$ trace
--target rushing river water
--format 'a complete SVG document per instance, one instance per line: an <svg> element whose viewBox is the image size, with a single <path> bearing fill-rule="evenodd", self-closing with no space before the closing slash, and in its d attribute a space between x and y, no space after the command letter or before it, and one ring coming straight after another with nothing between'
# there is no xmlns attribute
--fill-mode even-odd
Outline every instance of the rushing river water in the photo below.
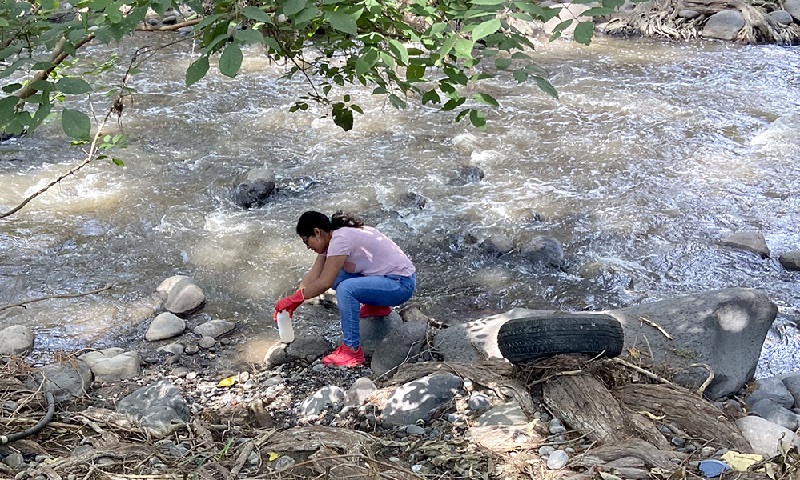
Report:
<svg viewBox="0 0 800 480"><path fill-rule="evenodd" d="M453 121L453 115L418 106L400 112L366 90L351 89L365 110L352 132L343 132L315 111L289 114L289 105L308 88L302 82L279 79L284 69L250 54L236 80L214 72L187 91L182 74L193 57L190 45L178 46L147 65L132 84L137 90L122 119L122 129L133 137L128 148L119 152L124 169L99 160L58 184L0 225L0 306L49 295L86 292L110 283L113 289L95 295L47 300L0 312L0 327L24 321L36 326L38 348L71 350L109 345L142 333L132 313L164 279L175 274L191 274L206 291L208 317L236 320L249 335L272 329L271 312L275 299L293 289L314 258L292 231L298 215L308 209L355 212L394 238L413 258L418 268L419 290L411 302L440 322L458 322L517 307L595 311L735 285L764 289L779 307L778 326L767 341L775 346L795 345L794 321L800 320L800 274L784 271L776 259L784 251L800 248L800 59L797 48L716 43L678 44L639 40L597 39L589 48L562 41L539 46L538 60L561 95L557 102L534 87L503 79L482 84L502 105L489 111L486 132ZM46 126L29 138L0 143L0 211L5 211L83 159L81 152L66 146L56 127ZM565 272L531 265L513 253L499 257L483 254L479 242L502 234L518 245L537 235L553 236L562 242L566 256ZM276 170L278 193L267 206L244 212L229 200L236 175L260 166ZM769 259L719 246L720 239L739 230L762 232L774 257ZM486 175L480 182L454 182L463 166L480 167ZM760 375L793 368L792 348L785 347L786 362L761 367ZM137 43L166 43L167 36L138 37ZM601 275L586 275L584 266L599 261ZM410 193L426 200L423 209L408 201ZM298 317L312 323L309 308ZM131 48L120 48L125 59Z"/></svg>

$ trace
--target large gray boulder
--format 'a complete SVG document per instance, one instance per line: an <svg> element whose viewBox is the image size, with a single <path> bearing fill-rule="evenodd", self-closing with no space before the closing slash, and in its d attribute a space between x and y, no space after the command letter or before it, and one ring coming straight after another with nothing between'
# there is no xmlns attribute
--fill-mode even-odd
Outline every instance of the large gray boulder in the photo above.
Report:
<svg viewBox="0 0 800 480"><path fill-rule="evenodd" d="M702 36L706 38L725 40L735 40L740 30L744 27L745 23L743 16L738 10L722 10L709 17L702 31Z"/></svg>
<svg viewBox="0 0 800 480"><path fill-rule="evenodd" d="M703 393L713 399L734 394L753 377L766 335L777 314L777 307L763 292L745 288L730 288L674 298L603 312L581 312L582 315L607 314L619 320L623 327L624 341L623 356L629 351L637 351L640 355L649 356L652 351L652 364L668 368L676 374L675 381L690 388L697 388L710 376L705 366L713 371L714 377ZM557 312L520 309L514 309L504 313L449 327L439 332L434 339L434 345L446 361L476 361L486 358L503 358L497 344L497 335L501 326L510 319L552 315Z"/></svg>
<svg viewBox="0 0 800 480"><path fill-rule="evenodd" d="M606 312L619 320L623 326L626 348L634 348L645 355L652 351L654 365L666 365L678 373L676 382L693 387L701 385L708 378L708 372L704 367L692 366L696 364L705 364L714 372L714 378L705 390L706 395L713 399L734 394L748 381L752 379L767 332L777 316L777 307L763 292L745 288L729 288L654 302ZM653 325L659 325L663 331Z"/></svg>

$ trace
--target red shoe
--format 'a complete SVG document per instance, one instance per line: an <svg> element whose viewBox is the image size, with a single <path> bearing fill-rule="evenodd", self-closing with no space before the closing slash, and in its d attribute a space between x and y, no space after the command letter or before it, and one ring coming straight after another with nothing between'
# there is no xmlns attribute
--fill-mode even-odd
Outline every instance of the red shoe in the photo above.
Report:
<svg viewBox="0 0 800 480"><path fill-rule="evenodd" d="M374 306L364 304L360 308L359 318L363 318L372 316L379 317L384 317L390 315L392 311L391 307L385 306Z"/></svg>
<svg viewBox="0 0 800 480"><path fill-rule="evenodd" d="M353 349L343 344L338 347L330 354L322 358L323 365L334 367L342 366L347 367L356 367L364 364L365 360L362 348Z"/></svg>

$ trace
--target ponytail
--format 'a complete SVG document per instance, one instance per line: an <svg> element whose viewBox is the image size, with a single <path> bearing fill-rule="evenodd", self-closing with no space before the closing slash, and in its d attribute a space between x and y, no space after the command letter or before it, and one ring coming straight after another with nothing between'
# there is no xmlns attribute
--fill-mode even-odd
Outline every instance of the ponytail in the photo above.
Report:
<svg viewBox="0 0 800 480"><path fill-rule="evenodd" d="M345 227L360 228L364 226L364 224L361 220L354 216L352 216L341 211L338 211L332 215L331 219L332 231L341 227Z"/></svg>
<svg viewBox="0 0 800 480"><path fill-rule="evenodd" d="M330 219L325 215L316 211L306 211L301 216L298 221L296 228L297 235L304 237L314 235L314 229L318 228L323 231L329 232L344 227L360 228L365 224L356 217L346 214L341 211L334 213Z"/></svg>

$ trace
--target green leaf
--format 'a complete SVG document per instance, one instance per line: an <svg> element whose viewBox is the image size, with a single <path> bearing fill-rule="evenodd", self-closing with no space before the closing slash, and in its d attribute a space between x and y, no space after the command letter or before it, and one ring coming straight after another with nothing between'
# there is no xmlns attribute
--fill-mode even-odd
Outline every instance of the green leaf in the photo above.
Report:
<svg viewBox="0 0 800 480"><path fill-rule="evenodd" d="M309 4L294 18L294 22L295 26L300 26L317 17L322 12L313 5Z"/></svg>
<svg viewBox="0 0 800 480"><path fill-rule="evenodd" d="M408 51L404 45L398 41L390 38L389 43L389 48L395 55L401 65L407 65L409 60L409 55Z"/></svg>
<svg viewBox="0 0 800 480"><path fill-rule="evenodd" d="M486 126L486 122L484 114L482 111L476 109L472 109L469 115L470 121L474 127L482 128Z"/></svg>
<svg viewBox="0 0 800 480"><path fill-rule="evenodd" d="M368 48L363 56L356 59L356 75L363 75L373 67L377 63L378 59L378 52L372 48Z"/></svg>
<svg viewBox="0 0 800 480"><path fill-rule="evenodd" d="M490 6L503 4L505 0L473 0L471 3L474 5L488 5Z"/></svg>
<svg viewBox="0 0 800 480"><path fill-rule="evenodd" d="M345 107L337 109L335 105L332 111L333 119L335 124L341 128L346 131L352 130L353 126L353 115L352 110Z"/></svg>
<svg viewBox="0 0 800 480"><path fill-rule="evenodd" d="M472 50L474 45L473 41L461 38L457 38L455 46L455 53L458 58L471 59L472 57Z"/></svg>
<svg viewBox="0 0 800 480"><path fill-rule="evenodd" d="M40 126L48 117L51 111L51 105L48 101L47 103L40 104L33 117L31 125L29 127L30 130L34 130Z"/></svg>
<svg viewBox="0 0 800 480"><path fill-rule="evenodd" d="M403 99L398 96L394 94L390 94L388 98L390 102L395 108L400 109L405 109L407 108L407 104Z"/></svg>
<svg viewBox="0 0 800 480"><path fill-rule="evenodd" d="M19 102L19 98L15 96L11 95L4 98L0 100L0 129L7 125L15 118L16 112L16 107Z"/></svg>
<svg viewBox="0 0 800 480"><path fill-rule="evenodd" d="M534 77L536 81L539 88L546 93L552 97L558 100L558 95L556 90L550 83L550 82L543 78L538 76Z"/></svg>
<svg viewBox="0 0 800 480"><path fill-rule="evenodd" d="M325 15L326 19L335 30L352 35L357 35L357 30L356 19L352 16L348 14L339 12L326 12Z"/></svg>
<svg viewBox="0 0 800 480"><path fill-rule="evenodd" d="M515 80L519 83L522 83L528 80L529 74L526 70L515 70L512 75Z"/></svg>
<svg viewBox="0 0 800 480"><path fill-rule="evenodd" d="M248 18L261 22L269 24L273 23L271 16L257 7L250 5L243 9L242 13Z"/></svg>
<svg viewBox="0 0 800 480"><path fill-rule="evenodd" d="M231 78L235 78L240 68L243 61L243 54L239 46L235 43L230 43L225 49L220 57L219 64L219 69L221 73Z"/></svg>
<svg viewBox="0 0 800 480"><path fill-rule="evenodd" d="M472 31L472 40L476 42L477 41L495 32L501 28L501 22L497 17L488 21L482 23L476 26Z"/></svg>
<svg viewBox="0 0 800 480"><path fill-rule="evenodd" d="M4 60L11 56L15 55L21 50L21 46L17 45L12 45L2 50L0 50L0 61Z"/></svg>
<svg viewBox="0 0 800 480"><path fill-rule="evenodd" d="M426 68L424 65L412 64L407 67L406 72L406 78L408 81L423 80Z"/></svg>
<svg viewBox="0 0 800 480"><path fill-rule="evenodd" d="M594 30L594 26L593 22L589 21L584 22L579 22L577 25L573 34L573 37L575 41L584 45L590 45Z"/></svg>
<svg viewBox="0 0 800 480"><path fill-rule="evenodd" d="M17 60L12 64L7 66L2 70L0 70L0 79L8 77L26 63L28 62L28 59L23 58Z"/></svg>
<svg viewBox="0 0 800 480"><path fill-rule="evenodd" d="M192 63L186 70L186 86L189 87L204 77L207 73L209 69L209 61L207 56L202 56L197 60Z"/></svg>
<svg viewBox="0 0 800 480"><path fill-rule="evenodd" d="M441 110L445 111L449 111L454 109L461 105L465 102L466 98L455 98L449 100L442 106Z"/></svg>
<svg viewBox="0 0 800 480"><path fill-rule="evenodd" d="M121 159L117 158L112 158L112 160L113 164L120 167L124 167L125 165L123 161Z"/></svg>
<svg viewBox="0 0 800 480"><path fill-rule="evenodd" d="M234 39L238 42L244 44L259 44L263 42L264 38L262 34L259 31L249 28L242 30L237 30L234 35Z"/></svg>
<svg viewBox="0 0 800 480"><path fill-rule="evenodd" d="M72 109L64 109L61 120L62 127L67 136L74 140L79 140L88 141L91 134L91 125L90 118L82 112Z"/></svg>
<svg viewBox="0 0 800 480"><path fill-rule="evenodd" d="M482 93L477 93L472 96L472 98L484 104L491 106L497 107L499 104L496 99L492 96L488 94Z"/></svg>
<svg viewBox="0 0 800 480"><path fill-rule="evenodd" d="M423 105L430 103L428 102L437 104L441 102L440 97L435 89L431 89L423 94L421 101Z"/></svg>
<svg viewBox="0 0 800 480"><path fill-rule="evenodd" d="M457 34L451 34L445 41L442 45L439 53L442 58L446 57L454 47L456 42L459 38Z"/></svg>
<svg viewBox="0 0 800 480"><path fill-rule="evenodd" d="M283 10L284 14L288 16L294 15L298 13L303 10L306 5L306 0L288 0L284 5Z"/></svg>
<svg viewBox="0 0 800 480"><path fill-rule="evenodd" d="M496 58L495 61L495 65L498 70L504 70L510 67L512 63L512 59L508 58Z"/></svg>
<svg viewBox="0 0 800 480"><path fill-rule="evenodd" d="M83 79L75 77L63 77L57 82L56 87L57 89L66 94L83 94L92 92L92 87Z"/></svg>
<svg viewBox="0 0 800 480"><path fill-rule="evenodd" d="M573 23L573 19L567 19L567 20L560 22L553 31L548 41L552 41L560 37L562 32Z"/></svg>

